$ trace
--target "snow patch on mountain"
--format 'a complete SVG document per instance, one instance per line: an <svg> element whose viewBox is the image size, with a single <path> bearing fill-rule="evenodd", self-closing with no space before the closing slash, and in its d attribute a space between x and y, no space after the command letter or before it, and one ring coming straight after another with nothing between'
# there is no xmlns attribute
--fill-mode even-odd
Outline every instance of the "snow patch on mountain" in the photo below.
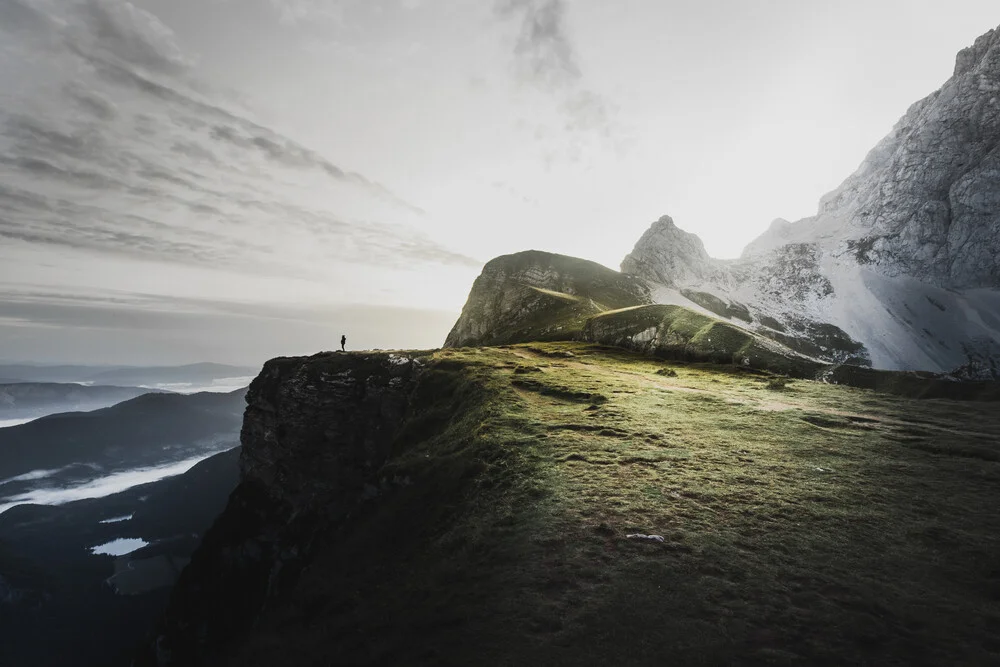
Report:
<svg viewBox="0 0 1000 667"><path fill-rule="evenodd" d="M957 377L995 377L1000 366L1000 29L988 32L957 56L955 74L940 90L914 104L843 185L821 199L817 215L793 223L778 218L735 261L710 259L698 237L677 227L668 215L657 219L622 263L622 271L648 280L654 302L690 306L766 336L815 359L899 370L955 371Z"/></svg>

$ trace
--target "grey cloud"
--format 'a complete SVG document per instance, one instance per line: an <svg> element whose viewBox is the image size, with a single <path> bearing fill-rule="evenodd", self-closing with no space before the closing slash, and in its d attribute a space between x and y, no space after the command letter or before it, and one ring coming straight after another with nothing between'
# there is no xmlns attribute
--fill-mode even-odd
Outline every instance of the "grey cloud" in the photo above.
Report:
<svg viewBox="0 0 1000 667"><path fill-rule="evenodd" d="M350 173L345 175L353 182L361 185L367 189L380 199L387 202L408 210L418 215L424 215L427 213L421 208L413 205L398 197L382 185L371 181L356 173ZM336 169L333 165L329 165L329 167Z"/></svg>
<svg viewBox="0 0 1000 667"><path fill-rule="evenodd" d="M12 158L0 157L0 164L14 167L28 176L46 178L97 190L106 190L116 186L116 181L101 173L90 170L72 170L64 168L40 157L18 157Z"/></svg>
<svg viewBox="0 0 1000 667"><path fill-rule="evenodd" d="M327 275L330 261L406 269L423 262L478 267L479 261L449 250L410 226L384 224L422 211L366 177L342 169L314 151L206 99L186 84L190 72L176 73L179 61L166 46L169 35L142 32L159 22L143 14L130 14L121 2L89 0L72 6L97 18L76 24L54 17L49 23L63 26L66 39L29 43L0 24L0 39L11 39L25 72L41 72L54 78L46 90L51 98L24 101L12 96L13 104L0 106L0 237L40 245L198 266L223 267L261 274L315 278ZM298 191L285 184L301 181L318 190L313 203L302 206ZM294 170L315 170L336 182L329 185L300 177ZM148 71L138 71L125 58L131 54ZM0 0L6 11L20 0ZM98 36L107 37L108 45L97 48Z"/></svg>
<svg viewBox="0 0 1000 667"><path fill-rule="evenodd" d="M77 103L80 108L98 119L107 122L118 116L118 109L114 102L104 97L95 91L86 89L76 84L72 84L65 87L65 92L67 96Z"/></svg>
<svg viewBox="0 0 1000 667"><path fill-rule="evenodd" d="M170 150L183 156L216 164L218 160L213 152L198 144L191 142L182 141L173 143Z"/></svg>
<svg viewBox="0 0 1000 667"><path fill-rule="evenodd" d="M145 232L106 228L87 223L92 222L89 217L58 216L54 221L60 224L47 224L44 220L28 225L0 218L0 237L38 244L115 253L133 257L166 259L177 263L198 264L228 264L226 254L206 243L195 243L171 240L148 232L156 231L159 225L147 220L141 221L146 228ZM78 211L77 207L70 207L70 211ZM138 221L134 217L130 222Z"/></svg>
<svg viewBox="0 0 1000 667"><path fill-rule="evenodd" d="M216 302L132 294L32 294L0 291L0 337L5 340L4 355L11 359L31 360L52 359L54 349L64 361L92 363L99 358L135 364L184 363L209 359L222 362L256 364L280 354L307 354L334 346L341 333L347 333L350 345L390 349L415 345L428 348L439 346L458 313L393 307L357 306L294 309L270 304L223 304ZM404 334L398 323L402 321L409 323Z"/></svg>
<svg viewBox="0 0 1000 667"><path fill-rule="evenodd" d="M201 316L190 314L161 312L137 309L130 304L117 305L112 303L48 303L42 300L30 299L21 300L5 294L4 300L0 304L0 326L6 319L43 326L72 328L76 330L83 329L113 329L158 331L177 327L182 322L196 324L190 321ZM73 301L82 301L81 297L75 296Z"/></svg>
<svg viewBox="0 0 1000 667"><path fill-rule="evenodd" d="M591 131L596 132L607 138L611 138L613 123L612 112L607 101L599 95L587 90L575 91L561 103L562 110L566 113L569 119L567 129L573 131Z"/></svg>
<svg viewBox="0 0 1000 667"><path fill-rule="evenodd" d="M307 21L326 20L339 24L343 24L344 18L345 5L352 4L358 0L270 0L270 4L278 14L281 22L287 25L294 25Z"/></svg>
<svg viewBox="0 0 1000 667"><path fill-rule="evenodd" d="M204 116L223 121L225 125L216 124L211 131L214 138L226 141L244 149L255 148L274 160L298 168L318 168L334 178L349 180L367 189L375 196L386 202L406 209L418 215L425 215L424 211L400 198L383 186L370 180L359 174L347 171L336 166L320 155L254 122L230 112L219 106L211 104L164 82L156 81L141 73L85 49L74 47L78 55L88 61L105 80L115 84L128 86L167 102L183 107ZM188 117L185 121L194 128L200 126L202 121Z"/></svg>
<svg viewBox="0 0 1000 667"><path fill-rule="evenodd" d="M38 32L50 29L51 25L47 17L32 6L19 0L0 0L0 25L20 31Z"/></svg>
<svg viewBox="0 0 1000 667"><path fill-rule="evenodd" d="M48 200L44 197L35 193L15 188L0 182L0 211L4 210L11 211L15 210L26 211L30 211L38 209L47 210L49 207Z"/></svg>
<svg viewBox="0 0 1000 667"><path fill-rule="evenodd" d="M622 131L616 119L616 107L602 95L584 87L584 78L575 51L566 31L566 2L562 0L497 0L495 10L498 17L505 20L520 20L520 29L513 52L518 73L523 82L556 97L556 108L565 118L564 129L570 136L570 143L565 152L575 162L580 159L588 134L610 142L619 150L624 145L621 140ZM546 159L547 164L554 153L549 150Z"/></svg>
<svg viewBox="0 0 1000 667"><path fill-rule="evenodd" d="M5 137L14 141L15 149L28 156L35 155L41 152L46 154L67 155L77 158L87 158L104 150L105 146L101 145L100 135L93 133L72 134L45 122L41 119L12 113L4 124L3 133Z"/></svg>
<svg viewBox="0 0 1000 667"><path fill-rule="evenodd" d="M582 76L572 47L565 33L564 25L565 7L563 0L499 0L496 7L497 14L504 18L521 18L521 31L515 46L514 52L523 75L534 83L545 86L565 87L577 84Z"/></svg>
<svg viewBox="0 0 1000 667"><path fill-rule="evenodd" d="M113 55L122 61L151 70L166 73L178 73L190 65L175 42L173 32L154 15L136 7L132 3L119 0L84 0L76 8L81 17L89 26L91 35L96 39L97 48Z"/></svg>
<svg viewBox="0 0 1000 667"><path fill-rule="evenodd" d="M320 155L290 140L278 136L256 124L245 122L244 126L259 133L245 136L231 126L216 126L210 131L213 138L231 143L243 149L255 148L270 159L294 168L316 168L336 179L349 181L361 186L380 199L423 216L426 211L403 200L381 185L371 181L359 174L346 171L336 166Z"/></svg>
<svg viewBox="0 0 1000 667"><path fill-rule="evenodd" d="M205 203L197 202L188 203L188 206L193 213L204 215L208 215L220 217L221 218L226 216L220 209Z"/></svg>
<svg viewBox="0 0 1000 667"><path fill-rule="evenodd" d="M330 164L317 155L289 141L278 141L269 137L257 135L246 136L231 125L213 127L209 133L215 140L224 141L246 150L257 150L269 159L291 167L300 168L317 167L338 178L344 178L344 172Z"/></svg>
<svg viewBox="0 0 1000 667"><path fill-rule="evenodd" d="M98 328L170 328L169 321L194 317L203 318L215 316L225 318L267 320L288 324L292 322L328 324L331 314L324 309L288 305L279 303L251 303L122 291L85 293L39 289L8 290L0 290L0 319L13 319L47 325ZM408 309L388 307L347 306L343 309L359 315L366 311L402 311Z"/></svg>

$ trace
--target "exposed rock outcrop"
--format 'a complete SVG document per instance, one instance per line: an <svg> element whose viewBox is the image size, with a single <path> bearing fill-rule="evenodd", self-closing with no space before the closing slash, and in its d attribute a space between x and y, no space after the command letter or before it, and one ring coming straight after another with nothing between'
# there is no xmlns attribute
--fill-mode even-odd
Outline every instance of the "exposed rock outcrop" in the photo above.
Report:
<svg viewBox="0 0 1000 667"><path fill-rule="evenodd" d="M583 260L533 251L496 259L488 264L476 282L464 309L444 347L485 346L524 342L580 340L626 348L657 357L735 364L811 378L830 363L868 364L863 347L837 328L800 318L790 318L787 327L773 321L759 333L745 328L752 320L751 312L742 303L718 298L710 293L684 288L674 294L684 304L652 305L645 282ZM677 229L669 218L663 218L651 238L659 240L675 237L688 241L695 237Z"/></svg>
<svg viewBox="0 0 1000 667"><path fill-rule="evenodd" d="M957 289L1000 287L1000 62L1000 30L991 30L958 55L954 75L941 89L913 105L885 138L871 151L857 171L821 201L817 218L811 224L817 234L842 228L839 240L845 247L830 250L853 253L855 260L889 276L906 275L942 287Z"/></svg>
<svg viewBox="0 0 1000 667"><path fill-rule="evenodd" d="M663 216L645 232L636 245L635 250L623 260L621 268L623 273L641 276L670 287L693 284L712 279L717 272L714 261L709 257L700 238L696 235L679 229L670 216Z"/></svg>
<svg viewBox="0 0 1000 667"><path fill-rule="evenodd" d="M487 264L475 282L460 317L445 342L445 347L492 345L566 338L579 331L587 317L607 310L651 303L649 290L644 280L623 275L594 262L540 251L526 251L496 258Z"/></svg>

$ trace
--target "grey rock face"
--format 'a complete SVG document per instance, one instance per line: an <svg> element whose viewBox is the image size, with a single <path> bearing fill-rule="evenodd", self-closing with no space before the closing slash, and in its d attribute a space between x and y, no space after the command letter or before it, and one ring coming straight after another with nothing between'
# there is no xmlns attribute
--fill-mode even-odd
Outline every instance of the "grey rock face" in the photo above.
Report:
<svg viewBox="0 0 1000 667"><path fill-rule="evenodd" d="M821 201L819 215L814 224L818 229L844 224L846 246L858 262L870 265L887 276L907 275L946 288L1000 287L1000 30L991 30L957 56L954 76L938 91L913 105L885 139L871 151L855 174Z"/></svg>
<svg viewBox="0 0 1000 667"><path fill-rule="evenodd" d="M700 238L696 235L679 229L670 216L662 216L642 236L631 253L623 261L621 267L623 273L641 276L662 284L673 287L683 284L690 284L710 277L716 273L714 262L708 255Z"/></svg>
<svg viewBox="0 0 1000 667"><path fill-rule="evenodd" d="M911 106L889 134L868 155L857 171L821 200L817 215L794 223L778 219L732 263L709 259L697 237L678 230L668 217L657 220L622 263L622 271L649 279L658 295L672 303L694 291L718 300L746 305L752 316L749 328L828 361L873 362L877 367L948 371L971 360L970 346L982 347L984 341L1000 345L1000 331L993 312L1000 289L1000 29L990 31L958 55L953 77L939 90Z"/></svg>
<svg viewBox="0 0 1000 667"><path fill-rule="evenodd" d="M834 294L834 289L829 279L823 275L819 264L822 251L816 243L787 243L774 249L755 262L745 262L734 266L731 270L735 282L742 284L753 284L757 293L775 300L794 301L819 300Z"/></svg>

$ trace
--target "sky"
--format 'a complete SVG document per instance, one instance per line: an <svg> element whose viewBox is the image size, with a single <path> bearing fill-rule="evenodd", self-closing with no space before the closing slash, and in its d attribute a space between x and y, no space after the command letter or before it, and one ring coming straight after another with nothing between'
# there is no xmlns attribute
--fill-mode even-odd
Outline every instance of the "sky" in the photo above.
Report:
<svg viewBox="0 0 1000 667"><path fill-rule="evenodd" d="M159 364L209 360L241 364L334 348L344 332L350 348L424 348L440 346L483 263L498 255L531 248L585 257L616 269L645 229L663 214L701 237L713 257L735 257L778 216L792 221L814 214L819 198L846 178L912 103L940 87L951 74L956 53L1000 22L1000 11L993 0L843 0L832 4L786 0L677 2L662 0L0 0L0 361Z"/></svg>

